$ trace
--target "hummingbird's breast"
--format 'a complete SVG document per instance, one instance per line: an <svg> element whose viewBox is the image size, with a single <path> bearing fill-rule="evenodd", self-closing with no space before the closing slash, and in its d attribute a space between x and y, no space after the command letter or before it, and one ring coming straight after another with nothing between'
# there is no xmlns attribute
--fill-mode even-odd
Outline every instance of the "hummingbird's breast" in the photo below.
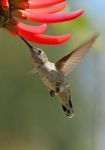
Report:
<svg viewBox="0 0 105 150"><path fill-rule="evenodd" d="M39 75L42 81L48 88L49 89L51 89L55 91L56 87L56 83L61 81L59 73L57 69L56 68L55 64L50 62L45 63L44 65L40 66L40 68L38 70Z"/></svg>

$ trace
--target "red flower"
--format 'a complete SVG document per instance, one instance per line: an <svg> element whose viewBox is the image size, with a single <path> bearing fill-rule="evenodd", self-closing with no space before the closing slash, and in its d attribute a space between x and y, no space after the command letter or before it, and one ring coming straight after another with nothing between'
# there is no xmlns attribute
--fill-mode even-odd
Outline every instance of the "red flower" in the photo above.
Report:
<svg viewBox="0 0 105 150"><path fill-rule="evenodd" d="M59 14L55 13L58 12L64 9L66 5L66 0L0 0L0 27L7 29L9 32L15 35L18 35L24 38L24 39L43 44L58 44L62 43L66 41L70 38L70 34L66 34L61 36L51 36L43 34L43 33L47 28L47 24L45 23L53 23L62 22L74 19L80 16L84 11L83 9L78 10L73 12L63 14ZM38 26L34 26L25 24L20 21L20 19L35 22L43 23L42 25ZM20 18L19 20L16 18Z"/></svg>

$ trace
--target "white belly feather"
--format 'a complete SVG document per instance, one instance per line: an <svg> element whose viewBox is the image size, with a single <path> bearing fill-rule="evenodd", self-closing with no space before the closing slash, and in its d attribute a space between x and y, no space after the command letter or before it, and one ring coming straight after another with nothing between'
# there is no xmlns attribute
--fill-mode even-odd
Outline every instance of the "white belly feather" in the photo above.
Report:
<svg viewBox="0 0 105 150"><path fill-rule="evenodd" d="M52 70L57 71L56 68L55 64L50 62L46 62L48 63L45 63L44 67L48 70L51 71Z"/></svg>
<svg viewBox="0 0 105 150"><path fill-rule="evenodd" d="M54 89L55 91L56 86L55 88L56 83L55 85L56 81L57 71L55 64L50 62L48 62L46 63L38 69L38 72L41 79L46 86L50 89Z"/></svg>

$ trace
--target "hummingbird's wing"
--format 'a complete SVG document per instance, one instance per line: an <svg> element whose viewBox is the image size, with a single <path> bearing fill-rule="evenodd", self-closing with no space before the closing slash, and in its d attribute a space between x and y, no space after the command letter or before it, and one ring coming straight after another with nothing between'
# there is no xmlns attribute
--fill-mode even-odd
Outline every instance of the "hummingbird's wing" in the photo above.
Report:
<svg viewBox="0 0 105 150"><path fill-rule="evenodd" d="M83 58L87 53L94 43L96 39L98 36L98 34L93 35L90 39L89 39L81 45L72 51L72 52L65 56L56 63L56 67L65 75L63 76L66 76L80 63Z"/></svg>

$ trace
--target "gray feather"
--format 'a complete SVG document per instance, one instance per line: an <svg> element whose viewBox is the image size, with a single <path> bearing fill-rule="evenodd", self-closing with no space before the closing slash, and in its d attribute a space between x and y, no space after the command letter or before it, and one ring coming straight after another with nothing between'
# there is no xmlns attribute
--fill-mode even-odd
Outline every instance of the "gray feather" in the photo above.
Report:
<svg viewBox="0 0 105 150"><path fill-rule="evenodd" d="M66 76L77 66L88 52L94 43L96 39L98 36L98 34L96 34L94 35L85 42L75 49L70 53L61 59L56 63L56 67L65 75L63 76Z"/></svg>

